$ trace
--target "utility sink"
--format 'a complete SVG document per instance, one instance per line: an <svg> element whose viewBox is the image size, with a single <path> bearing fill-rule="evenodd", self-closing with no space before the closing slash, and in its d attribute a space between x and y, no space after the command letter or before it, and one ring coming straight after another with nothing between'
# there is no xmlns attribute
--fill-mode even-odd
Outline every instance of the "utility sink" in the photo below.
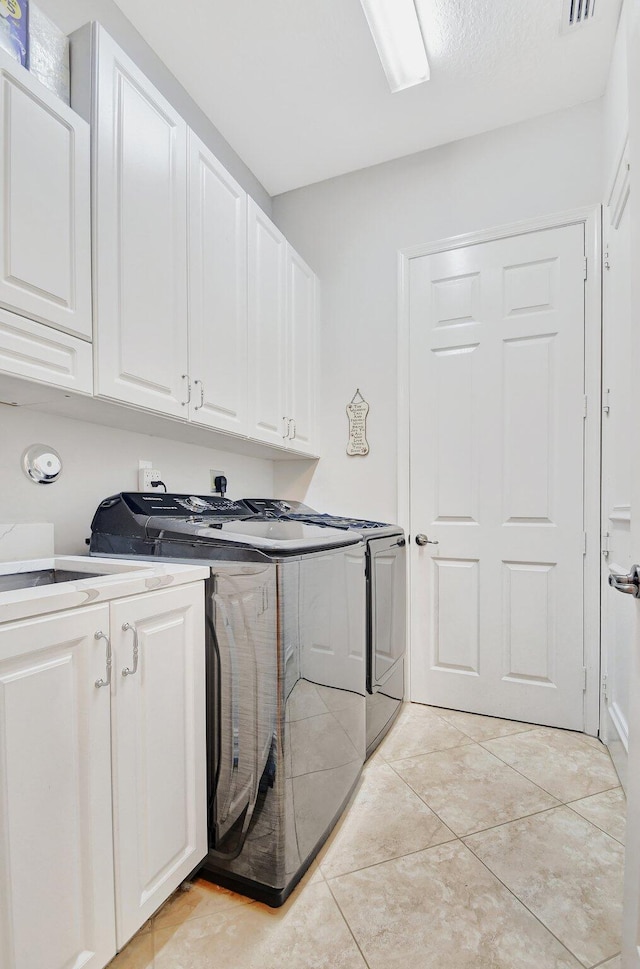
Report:
<svg viewBox="0 0 640 969"><path fill-rule="evenodd" d="M5 574L0 574L0 593L14 590L45 586L61 583L101 577L110 573L98 572L80 571L56 568L50 568Z"/></svg>

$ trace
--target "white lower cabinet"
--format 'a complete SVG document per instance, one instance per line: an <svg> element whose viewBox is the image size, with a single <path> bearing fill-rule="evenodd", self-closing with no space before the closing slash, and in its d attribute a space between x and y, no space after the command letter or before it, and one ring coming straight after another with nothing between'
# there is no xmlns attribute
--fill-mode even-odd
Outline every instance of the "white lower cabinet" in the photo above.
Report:
<svg viewBox="0 0 640 969"><path fill-rule="evenodd" d="M101 605L0 626L0 965L5 969L101 969L116 953L114 913L109 689L97 689L94 682L105 675L106 639L96 639L96 633L109 634L109 606Z"/></svg>
<svg viewBox="0 0 640 969"><path fill-rule="evenodd" d="M0 624L0 964L5 969L102 969L207 853L203 586L200 582L15 623Z"/></svg>
<svg viewBox="0 0 640 969"><path fill-rule="evenodd" d="M172 590L151 593L111 603L111 620L113 655L114 703L112 730L114 798L114 838L117 940L119 950L207 853L205 724L204 611L202 582Z"/></svg>

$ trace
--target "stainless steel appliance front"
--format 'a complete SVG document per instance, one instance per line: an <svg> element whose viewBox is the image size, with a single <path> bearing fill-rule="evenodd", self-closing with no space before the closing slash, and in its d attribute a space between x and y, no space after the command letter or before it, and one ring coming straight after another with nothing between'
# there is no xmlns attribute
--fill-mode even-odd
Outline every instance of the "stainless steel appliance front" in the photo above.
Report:
<svg viewBox="0 0 640 969"><path fill-rule="evenodd" d="M366 755L365 710L366 631L365 618L364 548L360 544L274 561L215 565L208 584L209 824L211 849L201 873L217 882L253 895L274 906L282 903L311 862L343 808L357 781Z"/></svg>
<svg viewBox="0 0 640 969"><path fill-rule="evenodd" d="M366 735L367 757L373 752L393 723L401 707L404 698L406 633L406 541L402 533L383 537L367 537L367 650L367 700Z"/></svg>

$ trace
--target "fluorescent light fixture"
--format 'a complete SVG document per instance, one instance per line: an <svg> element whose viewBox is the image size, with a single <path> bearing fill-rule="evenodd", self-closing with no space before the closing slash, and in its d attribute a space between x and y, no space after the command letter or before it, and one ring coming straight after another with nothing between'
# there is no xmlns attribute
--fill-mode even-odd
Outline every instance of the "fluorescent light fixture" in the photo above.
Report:
<svg viewBox="0 0 640 969"><path fill-rule="evenodd" d="M430 73L424 41L415 5L414 0L360 0L390 87L393 93L429 80Z"/></svg>

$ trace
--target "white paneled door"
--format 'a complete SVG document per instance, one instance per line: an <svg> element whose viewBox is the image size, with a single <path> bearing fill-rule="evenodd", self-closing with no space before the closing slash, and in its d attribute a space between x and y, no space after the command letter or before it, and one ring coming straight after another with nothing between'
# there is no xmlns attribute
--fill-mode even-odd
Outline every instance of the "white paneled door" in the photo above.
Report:
<svg viewBox="0 0 640 969"><path fill-rule="evenodd" d="M411 509L413 558L412 699L429 704L579 730L583 729L584 410L585 241L583 224L539 231L412 259L410 265L411 415ZM430 541L417 546L416 533Z"/></svg>

